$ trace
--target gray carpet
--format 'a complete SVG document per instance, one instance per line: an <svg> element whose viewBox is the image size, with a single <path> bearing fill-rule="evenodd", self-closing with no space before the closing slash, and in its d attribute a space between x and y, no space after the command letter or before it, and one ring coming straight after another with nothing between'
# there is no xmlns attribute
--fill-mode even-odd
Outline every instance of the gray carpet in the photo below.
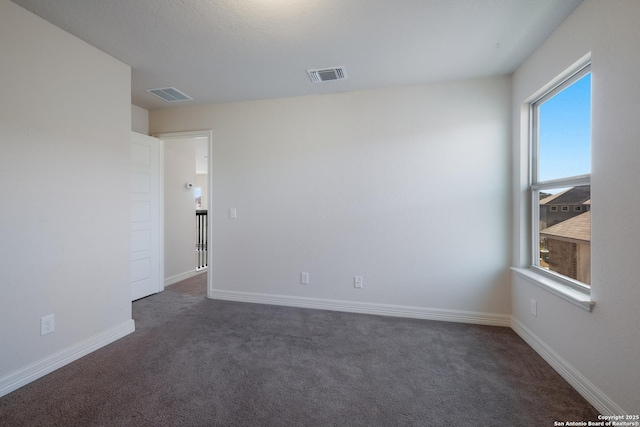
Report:
<svg viewBox="0 0 640 427"><path fill-rule="evenodd" d="M169 287L162 293L137 301L132 306L138 331L0 399L0 426L552 426L554 421L596 420L597 412L510 329L502 328L208 300L205 296L205 274Z"/></svg>

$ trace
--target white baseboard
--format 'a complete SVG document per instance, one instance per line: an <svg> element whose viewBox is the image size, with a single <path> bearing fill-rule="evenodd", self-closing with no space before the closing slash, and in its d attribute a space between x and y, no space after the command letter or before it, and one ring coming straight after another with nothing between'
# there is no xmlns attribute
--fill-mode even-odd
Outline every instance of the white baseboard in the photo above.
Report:
<svg viewBox="0 0 640 427"><path fill-rule="evenodd" d="M592 405L603 415L623 415L627 413L614 402L578 371L550 347L519 321L512 317L512 323L511 328L535 351L575 389Z"/></svg>
<svg viewBox="0 0 640 427"><path fill-rule="evenodd" d="M255 303L326 310L378 315L443 321L507 327L511 326L511 319L509 315L451 310L369 303L338 300L333 300L299 297L219 290L211 290L208 294L208 298L220 300Z"/></svg>
<svg viewBox="0 0 640 427"><path fill-rule="evenodd" d="M165 287L179 282L190 278L206 272L207 270L206 268L199 270L193 269L193 270L178 274L168 278L165 278L164 283Z"/></svg>
<svg viewBox="0 0 640 427"><path fill-rule="evenodd" d="M52 372L57 369L74 361L135 331L135 324L133 318L110 329L73 345L10 374L0 379L0 397L5 395L27 384Z"/></svg>

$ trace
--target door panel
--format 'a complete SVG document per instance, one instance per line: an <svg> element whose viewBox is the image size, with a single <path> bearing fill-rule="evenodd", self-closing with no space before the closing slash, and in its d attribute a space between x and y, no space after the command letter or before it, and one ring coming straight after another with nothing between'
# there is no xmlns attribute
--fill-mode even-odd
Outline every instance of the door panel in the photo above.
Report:
<svg viewBox="0 0 640 427"><path fill-rule="evenodd" d="M131 281L132 301L159 292L163 289L163 274L161 270L161 216L160 141L155 138L132 132L131 137Z"/></svg>

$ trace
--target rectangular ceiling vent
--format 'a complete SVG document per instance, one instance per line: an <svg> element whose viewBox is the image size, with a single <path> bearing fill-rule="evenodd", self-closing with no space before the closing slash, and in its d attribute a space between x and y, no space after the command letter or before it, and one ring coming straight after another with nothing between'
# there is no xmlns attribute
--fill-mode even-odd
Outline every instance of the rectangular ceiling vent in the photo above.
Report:
<svg viewBox="0 0 640 427"><path fill-rule="evenodd" d="M146 91L168 102L175 102L191 100L194 99L187 95L177 89L173 87L169 87L165 88L149 89Z"/></svg>
<svg viewBox="0 0 640 427"><path fill-rule="evenodd" d="M347 76L345 67L334 67L330 68L320 69L306 70L312 82L316 83L321 82L337 80L347 79Z"/></svg>

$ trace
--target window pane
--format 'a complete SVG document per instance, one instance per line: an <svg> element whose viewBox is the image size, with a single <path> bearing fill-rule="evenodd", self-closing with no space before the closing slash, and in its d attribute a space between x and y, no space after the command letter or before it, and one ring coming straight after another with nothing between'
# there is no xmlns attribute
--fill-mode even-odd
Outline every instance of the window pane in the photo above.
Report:
<svg viewBox="0 0 640 427"><path fill-rule="evenodd" d="M538 106L538 182L587 174L591 173L591 107L591 74L589 73Z"/></svg>
<svg viewBox="0 0 640 427"><path fill-rule="evenodd" d="M539 231L540 253L537 266L555 272L588 285L590 284L590 236L591 224L590 211L591 201L589 185L566 188L557 188L549 190L539 191Z"/></svg>

